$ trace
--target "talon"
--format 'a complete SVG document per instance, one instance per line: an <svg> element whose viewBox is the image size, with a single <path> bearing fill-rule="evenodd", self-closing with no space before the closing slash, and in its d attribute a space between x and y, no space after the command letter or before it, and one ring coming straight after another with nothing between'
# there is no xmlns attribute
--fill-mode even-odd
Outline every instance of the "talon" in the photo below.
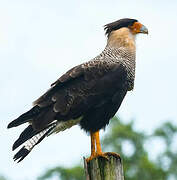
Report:
<svg viewBox="0 0 177 180"><path fill-rule="evenodd" d="M96 158L96 152L94 155L93 153L90 157L86 158L86 161L87 163L93 159Z"/></svg>
<svg viewBox="0 0 177 180"><path fill-rule="evenodd" d="M119 157L120 159L120 155L116 153L109 152L107 153L103 153L101 147L99 135L99 131L97 131L93 133L91 131L91 156L86 159L86 161L87 163L93 159L99 157L106 158L104 159L109 160L108 156L111 155L116 156L114 157ZM95 149L95 145L96 143L96 147Z"/></svg>

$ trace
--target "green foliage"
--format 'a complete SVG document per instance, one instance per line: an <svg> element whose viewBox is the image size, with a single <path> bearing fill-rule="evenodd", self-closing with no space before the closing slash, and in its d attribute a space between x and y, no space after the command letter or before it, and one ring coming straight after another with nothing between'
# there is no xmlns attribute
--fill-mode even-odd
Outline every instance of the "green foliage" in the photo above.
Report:
<svg viewBox="0 0 177 180"><path fill-rule="evenodd" d="M119 153L122 158L123 162L125 178L127 180L168 180L170 176L175 178L173 179L177 179L177 151L174 151L173 144L175 136L177 136L177 127L172 124L173 123L167 122L165 123L154 131L151 135L147 135L144 133L136 131L134 127L133 121L129 123L125 124L121 121L118 118L114 117L109 126L108 133L104 138L102 142L104 151L111 151ZM39 178L39 180L43 180L48 179L55 175L59 177L63 180L79 180L84 179L84 171L82 166L74 166L76 167L68 168L58 167L48 170L44 175ZM150 145L155 138L157 142L159 137L164 143L165 145L163 152L157 154L155 160L152 160L149 156L148 148L146 148L145 144ZM152 149L156 149L155 148L152 144Z"/></svg>
<svg viewBox="0 0 177 180"><path fill-rule="evenodd" d="M0 175L0 180L7 180L5 177Z"/></svg>
<svg viewBox="0 0 177 180"><path fill-rule="evenodd" d="M70 168L58 167L48 170L45 174L38 178L38 180L50 179L53 176L57 176L61 178L59 179L66 180L83 180L84 178L84 171L82 167L78 165L79 166L77 166Z"/></svg>
<svg viewBox="0 0 177 180"><path fill-rule="evenodd" d="M165 142L166 148L165 148L163 153L158 155L157 161L158 159L158 164L161 168L165 168L163 166L164 162L163 164L164 161L168 162L166 169L167 174L173 175L174 178L177 179L177 152L176 148L173 147L173 142L177 141L176 140L177 134L177 127L173 125L169 122L165 122L160 128L158 128L155 130L153 135L157 137L159 137Z"/></svg>
<svg viewBox="0 0 177 180"><path fill-rule="evenodd" d="M158 180L163 180L167 179L167 174L158 164L154 162L149 159L148 154L145 148L144 147L144 143L148 140L149 136L145 135L144 133L138 132L133 129L133 122L131 122L127 124L122 123L118 118L114 117L109 131L105 138L104 137L103 143L106 150L107 150L107 147L111 147L111 151L116 152L118 152L122 158L124 163L124 170L125 178L128 180L140 180L143 176L143 180L155 179ZM125 142L128 142L131 148L131 154L127 155L124 151L123 147Z"/></svg>

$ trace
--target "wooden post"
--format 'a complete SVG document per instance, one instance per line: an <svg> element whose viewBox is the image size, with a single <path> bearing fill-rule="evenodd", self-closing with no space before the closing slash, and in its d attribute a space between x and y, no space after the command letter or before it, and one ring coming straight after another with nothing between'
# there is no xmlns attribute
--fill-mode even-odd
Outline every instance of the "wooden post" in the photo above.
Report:
<svg viewBox="0 0 177 180"><path fill-rule="evenodd" d="M99 157L94 159L87 163L84 157L84 166L85 170L86 180L124 180L123 172L123 168L122 163L120 157L112 155L113 154L107 153L108 157L108 160L102 157Z"/></svg>

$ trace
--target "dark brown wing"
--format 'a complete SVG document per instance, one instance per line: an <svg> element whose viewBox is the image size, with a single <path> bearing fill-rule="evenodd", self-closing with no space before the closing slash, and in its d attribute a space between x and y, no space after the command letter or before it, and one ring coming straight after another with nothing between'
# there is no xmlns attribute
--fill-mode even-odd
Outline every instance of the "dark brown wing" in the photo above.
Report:
<svg viewBox="0 0 177 180"><path fill-rule="evenodd" d="M110 70L114 71L114 69L117 69L120 64L104 60L105 61L96 60L94 61L90 61L80 65L73 68L68 71L63 75L55 82L52 84L50 85L52 86L71 80L75 78L77 78L81 76L84 76L85 79L88 80L92 78L96 78L102 76Z"/></svg>
<svg viewBox="0 0 177 180"><path fill-rule="evenodd" d="M80 66L77 66L73 68L68 71L58 79L58 80L51 84L51 86L53 86L59 83L62 83L78 77L83 75L84 71L84 68L82 68L82 65L78 65Z"/></svg>
<svg viewBox="0 0 177 180"><path fill-rule="evenodd" d="M94 60L96 61L90 61L75 67L70 70L65 74L59 78L56 82L52 84L52 88L35 102L34 105L38 105L40 107L47 107L45 111L32 121L35 128L38 129L42 129L54 120L67 120L77 118L87 111L90 107L97 106L104 103L107 99L111 98L117 90L124 88L124 84L126 76L126 71L123 65L121 64L108 61Z"/></svg>
<svg viewBox="0 0 177 180"><path fill-rule="evenodd" d="M47 101L50 100L51 96L61 89L63 89L67 86L68 88L68 85L72 84L77 81L77 85L79 79L80 81L79 83L91 80L95 80L95 81L102 77L107 76L109 76L110 73L116 71L117 75L118 73L120 77L124 74L121 75L121 73L125 72L125 70L123 66L121 64L107 61L105 59L104 61L96 60L94 61L90 61L77 66L73 68L68 71L58 79L58 80L51 84L52 87L43 95L35 101L34 101L33 105L45 106L51 103Z"/></svg>

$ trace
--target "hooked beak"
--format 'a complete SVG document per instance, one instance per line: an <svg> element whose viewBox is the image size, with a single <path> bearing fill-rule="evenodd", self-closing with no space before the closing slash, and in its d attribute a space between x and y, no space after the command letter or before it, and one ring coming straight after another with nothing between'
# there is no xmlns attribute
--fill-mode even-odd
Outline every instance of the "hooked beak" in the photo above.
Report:
<svg viewBox="0 0 177 180"><path fill-rule="evenodd" d="M148 30L143 24L142 27L140 29L140 33L148 34Z"/></svg>

